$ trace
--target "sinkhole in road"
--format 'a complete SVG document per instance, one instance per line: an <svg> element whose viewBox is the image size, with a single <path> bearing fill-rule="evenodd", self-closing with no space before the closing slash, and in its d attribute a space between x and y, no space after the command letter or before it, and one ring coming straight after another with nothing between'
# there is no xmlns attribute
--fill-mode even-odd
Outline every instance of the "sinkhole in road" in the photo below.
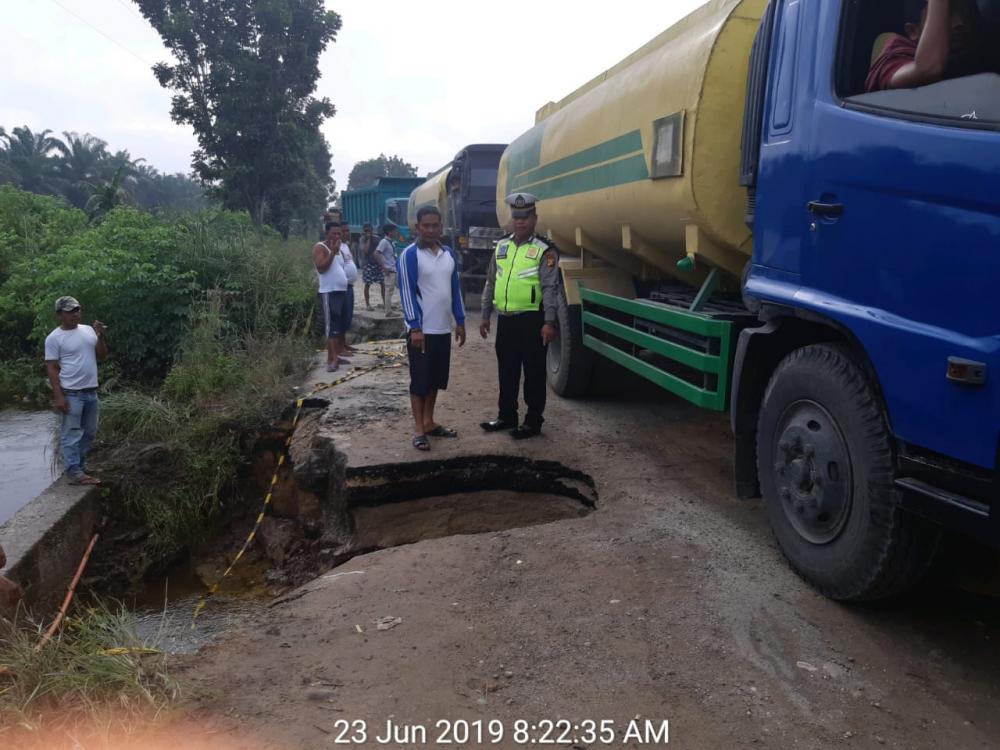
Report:
<svg viewBox="0 0 1000 750"><path fill-rule="evenodd" d="M484 455L347 469L346 482L351 549L368 551L452 535L500 531L585 516L597 507L598 497L593 479L589 475L556 462L513 456Z"/></svg>
<svg viewBox="0 0 1000 750"><path fill-rule="evenodd" d="M340 475L343 492L338 527L331 536L341 541L331 548L331 537L298 518L269 517L257 538L254 555L246 557L208 603L196 629L191 629L191 615L201 595L227 566L243 532L234 531L221 551L174 567L167 574L149 581L143 594L134 604L142 637L155 637L160 647L172 653L190 653L255 617L268 597L281 594L280 602L297 597L287 592L360 555L392 547L455 535L495 532L584 517L597 508L598 496L592 477L557 462L498 455L487 455L352 468Z"/></svg>

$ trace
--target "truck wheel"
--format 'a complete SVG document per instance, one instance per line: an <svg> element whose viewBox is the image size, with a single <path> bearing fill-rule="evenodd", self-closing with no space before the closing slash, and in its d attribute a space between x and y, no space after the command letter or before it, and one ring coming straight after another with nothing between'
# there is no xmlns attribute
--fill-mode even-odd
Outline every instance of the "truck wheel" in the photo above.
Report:
<svg viewBox="0 0 1000 750"><path fill-rule="evenodd" d="M549 385L556 394L569 398L584 396L590 387L593 368L593 354L583 346L581 305L569 305L562 294L558 313L559 331L559 338L547 347L547 377Z"/></svg>
<svg viewBox="0 0 1000 750"><path fill-rule="evenodd" d="M847 351L835 345L813 345L792 352L778 365L766 389L758 422L757 449L758 472L769 521L780 548L795 570L826 596L840 600L872 600L897 594L916 582L929 566L941 534L933 527L901 511L894 500L892 444L883 411L863 371L855 365Z"/></svg>

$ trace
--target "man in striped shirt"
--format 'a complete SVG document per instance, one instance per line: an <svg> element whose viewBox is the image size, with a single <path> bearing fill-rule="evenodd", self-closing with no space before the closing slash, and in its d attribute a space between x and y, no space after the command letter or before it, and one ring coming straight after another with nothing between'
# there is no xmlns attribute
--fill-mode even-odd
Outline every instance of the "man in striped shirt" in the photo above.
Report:
<svg viewBox="0 0 1000 750"><path fill-rule="evenodd" d="M466 341L465 318L459 274L459 264L453 250L439 242L442 228L440 211L432 207L423 207L417 212L418 241L406 248L398 261L398 285L407 331L407 349L411 377L410 390L415 429L412 445L419 450L430 450L429 437L458 437L456 432L437 423L433 417L438 391L447 388L450 365L450 340L454 324L455 339L462 347Z"/></svg>

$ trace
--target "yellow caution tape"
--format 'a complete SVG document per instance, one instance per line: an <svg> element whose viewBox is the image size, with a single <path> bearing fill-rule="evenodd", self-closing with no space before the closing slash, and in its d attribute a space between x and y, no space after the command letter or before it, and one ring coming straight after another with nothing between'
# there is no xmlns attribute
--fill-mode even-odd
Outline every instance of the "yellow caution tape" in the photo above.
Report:
<svg viewBox="0 0 1000 750"><path fill-rule="evenodd" d="M135 654L144 655L157 655L162 653L160 650L146 647L117 647L99 650L96 654L110 656Z"/></svg>
<svg viewBox="0 0 1000 750"><path fill-rule="evenodd" d="M353 372L329 383L318 383L310 393L296 399L296 409L291 426L262 505L254 525L240 549L222 575L199 599L193 612L191 630L197 627L197 618L207 605L207 600L217 593L222 583L229 575L252 543L266 515L267 508L271 505L274 489L278 482L280 469L284 465L301 412L305 400L320 392L373 371L381 369L392 369L401 367L402 363L380 363L367 367L356 367ZM402 352L385 350L384 354L390 357L404 356Z"/></svg>

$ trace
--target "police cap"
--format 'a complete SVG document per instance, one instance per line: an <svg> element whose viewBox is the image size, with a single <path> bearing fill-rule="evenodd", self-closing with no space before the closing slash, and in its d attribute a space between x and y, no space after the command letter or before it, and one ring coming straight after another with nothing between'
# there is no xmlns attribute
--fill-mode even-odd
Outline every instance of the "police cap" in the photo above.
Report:
<svg viewBox="0 0 1000 750"><path fill-rule="evenodd" d="M505 203L512 208L512 216L515 218L525 218L533 214L535 210L535 205L538 200L537 196L524 192L517 192L509 195L505 198Z"/></svg>

